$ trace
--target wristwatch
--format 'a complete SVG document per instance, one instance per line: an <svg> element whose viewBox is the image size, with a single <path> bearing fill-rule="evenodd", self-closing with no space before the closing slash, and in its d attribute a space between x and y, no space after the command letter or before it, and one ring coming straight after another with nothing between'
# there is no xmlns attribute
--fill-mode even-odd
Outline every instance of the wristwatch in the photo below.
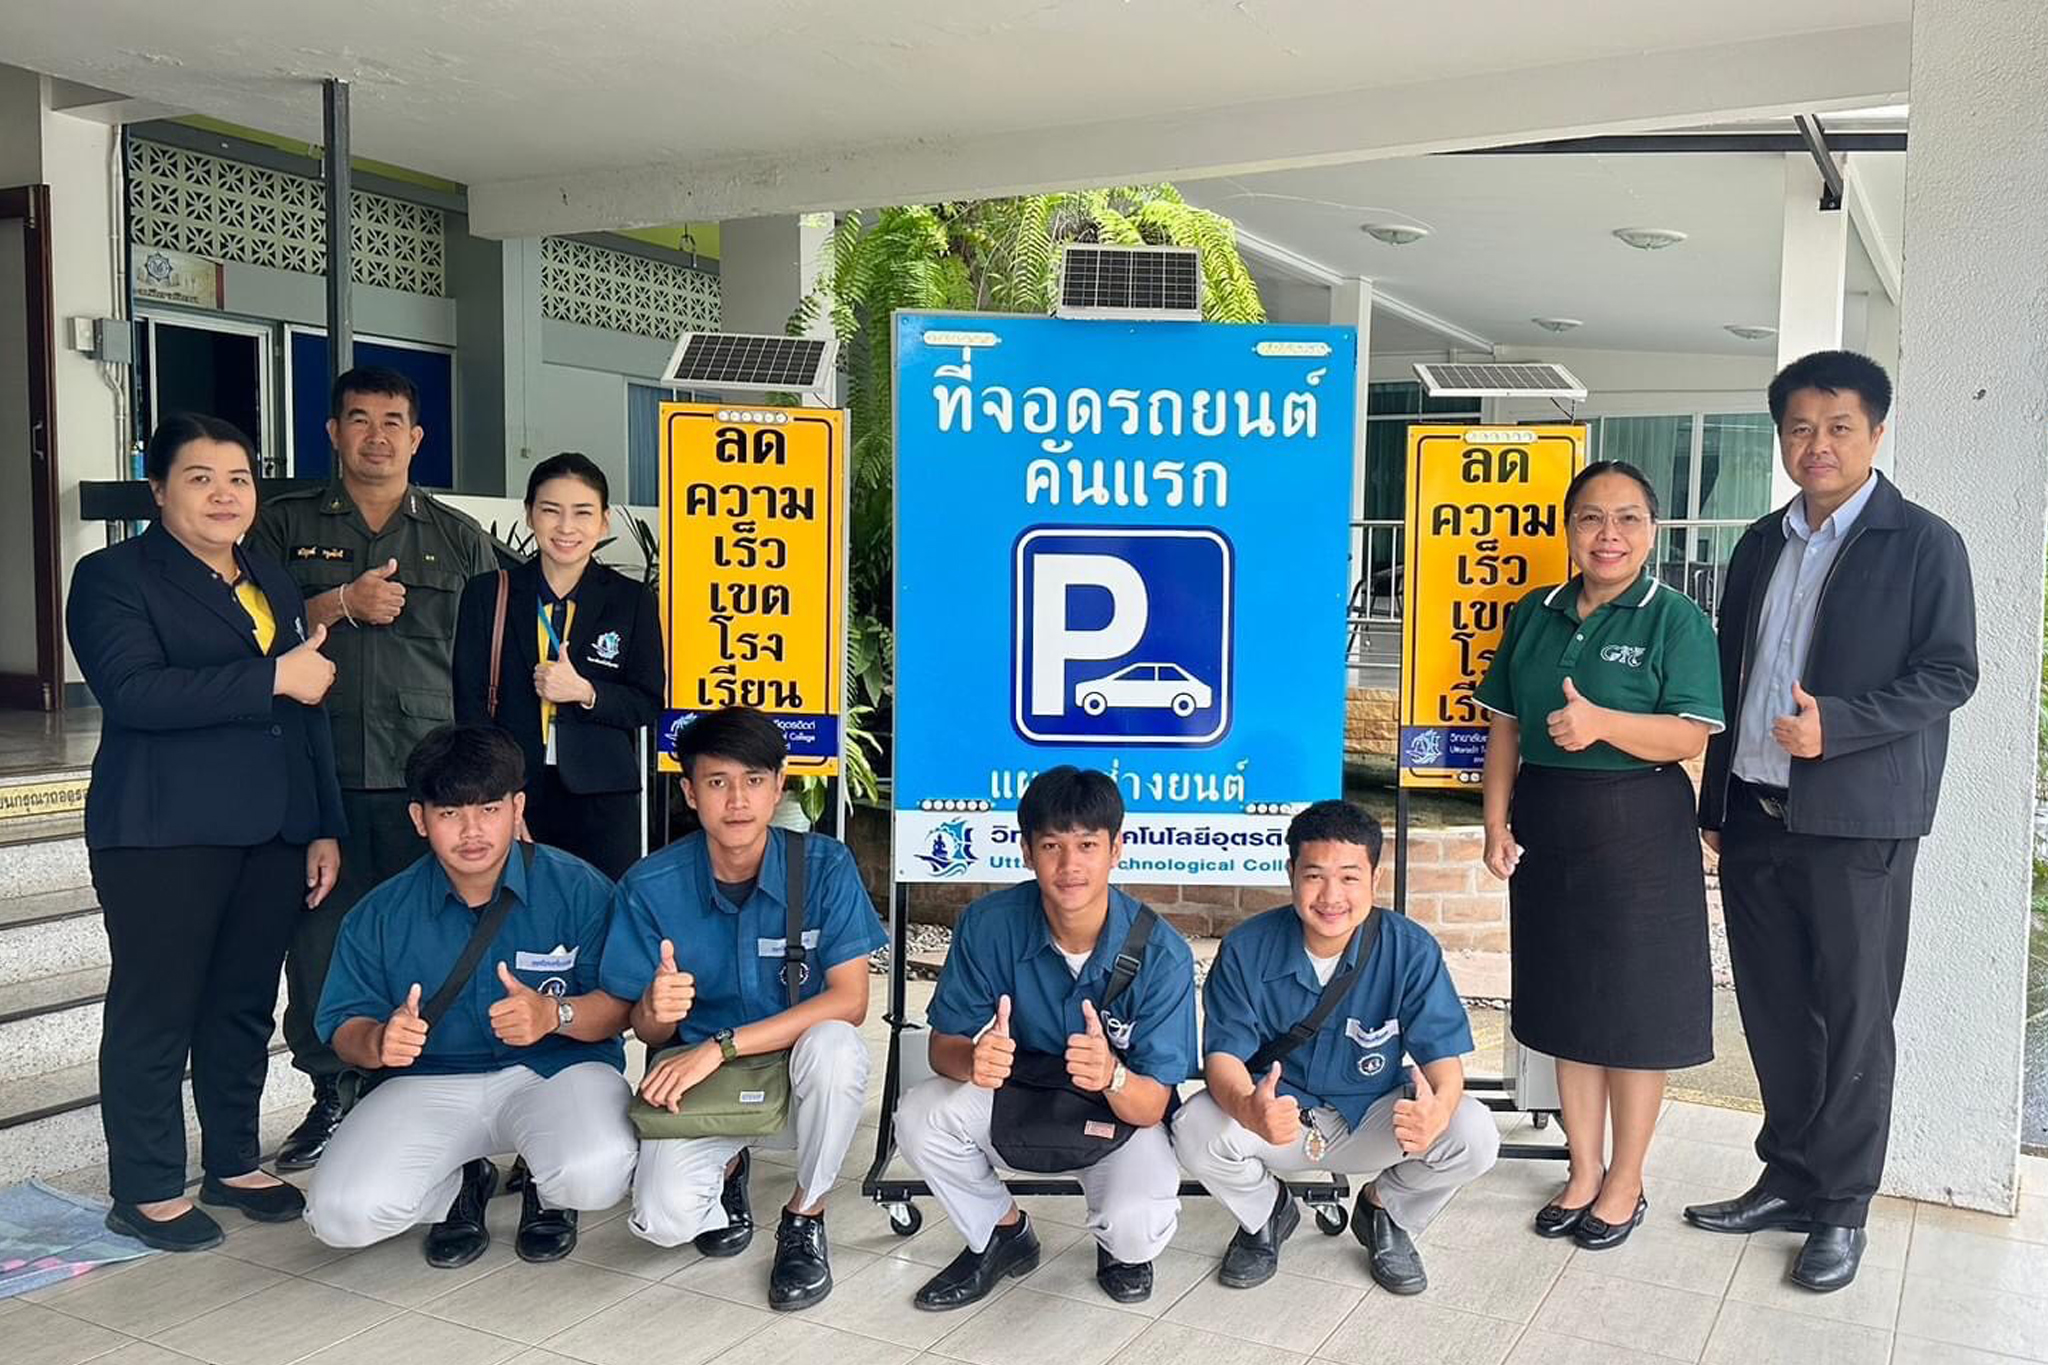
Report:
<svg viewBox="0 0 2048 1365"><path fill-rule="evenodd" d="M1111 1079L1104 1092L1108 1094L1121 1094L1128 1078L1128 1074L1125 1064L1119 1060L1114 1067Z"/></svg>
<svg viewBox="0 0 2048 1365"><path fill-rule="evenodd" d="M567 998L558 998L556 1002L557 1012L557 1032L565 1030L574 1023L576 1015L574 1005Z"/></svg>
<svg viewBox="0 0 2048 1365"><path fill-rule="evenodd" d="M719 1047L723 1061L730 1062L738 1057L734 1031L730 1027L720 1030L713 1035L713 1040Z"/></svg>

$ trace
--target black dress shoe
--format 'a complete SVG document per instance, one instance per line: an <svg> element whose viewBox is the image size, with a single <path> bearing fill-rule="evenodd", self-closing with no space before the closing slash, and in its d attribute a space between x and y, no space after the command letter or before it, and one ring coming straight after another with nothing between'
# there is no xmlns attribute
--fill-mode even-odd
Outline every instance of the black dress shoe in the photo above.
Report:
<svg viewBox="0 0 2048 1365"><path fill-rule="evenodd" d="M578 1234L578 1213L572 1209L552 1209L542 1206L537 1186L529 1177L523 1186L521 1213L516 1236L515 1249L519 1259L533 1263L544 1263L564 1259L576 1246Z"/></svg>
<svg viewBox="0 0 2048 1365"><path fill-rule="evenodd" d="M266 1223L283 1223L300 1219L305 1207L305 1198L298 1188L288 1183L265 1187L241 1187L218 1181L209 1175L203 1179L198 1202L210 1206L236 1208L251 1220Z"/></svg>
<svg viewBox="0 0 2048 1365"><path fill-rule="evenodd" d="M1684 1219L1694 1226L1708 1231L1741 1235L1768 1230L1812 1231L1813 1225L1800 1205L1764 1190L1761 1183L1734 1199L1686 1207L1683 1212Z"/></svg>
<svg viewBox="0 0 2048 1365"><path fill-rule="evenodd" d="M490 1236L485 1217L488 1203L497 1188L499 1174L494 1164L486 1158L465 1163L462 1183L443 1221L430 1227L423 1242L423 1252L428 1264L436 1268L453 1269L472 1263L489 1247Z"/></svg>
<svg viewBox="0 0 2048 1365"><path fill-rule="evenodd" d="M825 1225L823 1215L803 1215L784 1209L777 1229L776 1248L769 1284L769 1306L775 1311L796 1311L816 1305L829 1295L832 1285Z"/></svg>
<svg viewBox="0 0 2048 1365"><path fill-rule="evenodd" d="M1567 1208L1553 1202L1538 1210L1533 1221L1534 1232L1541 1237L1555 1239L1572 1236L1592 1207L1590 1203L1576 1208Z"/></svg>
<svg viewBox="0 0 2048 1365"><path fill-rule="evenodd" d="M212 1217L195 1207L172 1219L160 1220L147 1217L134 1204L115 1202L104 1217L105 1226L111 1231L134 1239L155 1250L175 1253L203 1251L218 1245L225 1239L222 1229Z"/></svg>
<svg viewBox="0 0 2048 1365"><path fill-rule="evenodd" d="M749 1198L750 1154L748 1149L742 1148L724 1182L721 1201L728 1218L727 1227L702 1233L693 1239L693 1245L702 1255L712 1258L725 1258L739 1255L750 1244L754 1230Z"/></svg>
<svg viewBox="0 0 2048 1365"><path fill-rule="evenodd" d="M948 1311L973 1304L988 1296L1004 1276L1023 1276L1038 1268L1040 1247L1027 1215L1021 1215L1015 1225L995 1227L986 1247L980 1252L965 1248L953 1261L918 1290L913 1301L915 1308L926 1311Z"/></svg>
<svg viewBox="0 0 2048 1365"><path fill-rule="evenodd" d="M1149 1299L1154 1287L1154 1275L1152 1262L1127 1263L1116 1260L1098 1244L1096 1278L1098 1285L1109 1298L1118 1303L1136 1303Z"/></svg>
<svg viewBox="0 0 2048 1365"><path fill-rule="evenodd" d="M1266 1224L1258 1232L1247 1232L1241 1228L1233 1237L1223 1259L1218 1278L1223 1285L1234 1288L1250 1288L1266 1282L1276 1273L1280 1246L1299 1227L1300 1215L1294 1198L1283 1181Z"/></svg>
<svg viewBox="0 0 2048 1365"><path fill-rule="evenodd" d="M285 1139L274 1164L279 1171L290 1172L310 1169L320 1160L342 1116L337 1077L331 1076L313 1077L314 1098L303 1120Z"/></svg>
<svg viewBox="0 0 2048 1365"><path fill-rule="evenodd" d="M1855 1279L1867 1242L1865 1229L1816 1223L1796 1259L1790 1274L1793 1283L1816 1293L1830 1293L1846 1288Z"/></svg>
<svg viewBox="0 0 2048 1365"><path fill-rule="evenodd" d="M1649 1206L1646 1196L1639 1193L1632 1215L1626 1222L1610 1224L1587 1209L1572 1235L1575 1245L1581 1249L1591 1251L1607 1250L1622 1245L1644 1220Z"/></svg>
<svg viewBox="0 0 2048 1365"><path fill-rule="evenodd" d="M1361 1193L1354 1209L1351 1225L1355 1237L1368 1253L1368 1268L1374 1280L1387 1291L1399 1295L1415 1295L1427 1288L1427 1278L1419 1253L1408 1233L1398 1225L1384 1209L1370 1201Z"/></svg>

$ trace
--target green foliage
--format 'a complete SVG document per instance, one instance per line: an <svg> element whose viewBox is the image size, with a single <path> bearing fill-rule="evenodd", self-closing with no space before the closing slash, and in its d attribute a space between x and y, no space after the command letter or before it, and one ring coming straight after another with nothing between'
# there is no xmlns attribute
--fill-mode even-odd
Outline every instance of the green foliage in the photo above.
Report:
<svg viewBox="0 0 2048 1365"><path fill-rule="evenodd" d="M858 800L879 795L875 771L882 758L876 736L890 729L893 669L893 362L890 318L897 310L956 310L1046 314L1053 302L1060 245L1072 241L1191 246L1199 250L1204 280L1203 314L1207 321L1263 322L1265 313L1228 219L1187 204L1172 186L1161 184L947 204L896 207L845 217L832 235L829 281L800 304L789 324L795 333L827 320L838 338L851 431L851 554L847 740L849 789Z"/></svg>

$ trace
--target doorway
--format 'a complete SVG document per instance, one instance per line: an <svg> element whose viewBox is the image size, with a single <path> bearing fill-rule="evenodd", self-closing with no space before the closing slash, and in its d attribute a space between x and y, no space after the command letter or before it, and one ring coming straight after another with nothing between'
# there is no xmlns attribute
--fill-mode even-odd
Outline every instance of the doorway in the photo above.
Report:
<svg viewBox="0 0 2048 1365"><path fill-rule="evenodd" d="M49 711L62 710L61 589L53 375L54 349L48 186L0 187L0 622L33 622L33 630L0 630L0 707Z"/></svg>
<svg viewBox="0 0 2048 1365"><path fill-rule="evenodd" d="M272 377L273 326L265 323L149 311L140 314L145 330L141 361L149 430L166 416L180 412L202 413L230 421L252 439L258 453L258 475L268 478L284 477L287 472L271 434L274 407Z"/></svg>

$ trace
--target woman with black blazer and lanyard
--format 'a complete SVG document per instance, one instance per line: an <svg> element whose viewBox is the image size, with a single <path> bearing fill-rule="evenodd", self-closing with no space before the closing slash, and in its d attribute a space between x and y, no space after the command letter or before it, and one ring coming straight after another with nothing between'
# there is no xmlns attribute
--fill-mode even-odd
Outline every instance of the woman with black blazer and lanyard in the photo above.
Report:
<svg viewBox="0 0 2048 1365"><path fill-rule="evenodd" d="M639 729L658 720L665 681L665 660L657 606L650 590L592 559L609 530L608 481L585 455L571 452L548 458L533 469L525 495L528 522L538 542L535 559L509 570L478 575L466 585L458 611L453 657L455 719L462 724L495 724L517 739L527 759L525 823L533 839L579 856L615 880L640 856L642 824Z"/></svg>
<svg viewBox="0 0 2048 1365"><path fill-rule="evenodd" d="M200 1202L271 1222L295 1220L305 1205L299 1191L258 1168L258 1119L281 966L301 908L319 905L335 884L343 822L329 724L319 707L335 671L320 651L325 629L306 630L302 596L282 565L238 546L256 515L255 453L248 438L227 421L183 414L165 419L146 446L145 469L161 515L143 534L83 557L72 580L67 621L70 644L104 717L86 805L85 839L112 955L98 1070L113 1197L107 1226L163 1251L199 1251L223 1240L219 1224L185 1197L185 1144L181 1084L189 1056L203 1145Z"/></svg>

